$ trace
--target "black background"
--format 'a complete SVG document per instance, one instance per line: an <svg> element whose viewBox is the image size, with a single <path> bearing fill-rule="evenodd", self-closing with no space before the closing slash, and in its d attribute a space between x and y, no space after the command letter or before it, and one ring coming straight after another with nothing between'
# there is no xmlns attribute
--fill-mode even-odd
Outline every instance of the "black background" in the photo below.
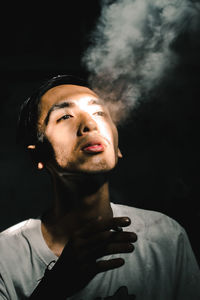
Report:
<svg viewBox="0 0 200 300"><path fill-rule="evenodd" d="M199 203L200 195L199 185L200 179L199 171L200 163L199 153L200 105L200 51L199 34L193 35L185 31L180 37L174 48L180 56L181 60L175 71L170 78L154 96L149 95L133 112L127 124L119 128L120 142L120 147L124 156L113 173L111 180L111 186L116 202L127 204L141 208L155 210L165 213L178 221L186 229L196 256L200 262L199 232L200 226L200 207ZM40 172L34 169L28 156L16 143L16 130L17 116L20 105L34 90L41 82L50 77L59 74L71 74L87 77L87 73L81 63L81 58L90 41L90 34L95 25L100 12L99 1L74 1L73 4L63 6L59 3L44 8L28 3L24 6L8 6L1 9L0 28L1 33L0 62L1 91L0 130L1 147L0 152L0 204L0 230L27 218L36 216L51 202L51 183L45 171Z"/></svg>

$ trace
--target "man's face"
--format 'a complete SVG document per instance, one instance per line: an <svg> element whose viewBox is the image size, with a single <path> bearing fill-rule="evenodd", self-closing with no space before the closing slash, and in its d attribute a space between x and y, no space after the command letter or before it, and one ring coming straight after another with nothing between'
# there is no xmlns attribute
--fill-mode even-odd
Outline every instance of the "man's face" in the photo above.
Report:
<svg viewBox="0 0 200 300"><path fill-rule="evenodd" d="M119 154L118 145L118 135L117 130L112 120L108 111L105 107L102 102L94 92L86 87L74 85L60 85L50 89L42 96L40 104L40 114L38 126L39 131L43 132L53 148L55 156L56 164L65 171L82 173L83 172L92 173L109 171L114 168L117 162Z"/></svg>

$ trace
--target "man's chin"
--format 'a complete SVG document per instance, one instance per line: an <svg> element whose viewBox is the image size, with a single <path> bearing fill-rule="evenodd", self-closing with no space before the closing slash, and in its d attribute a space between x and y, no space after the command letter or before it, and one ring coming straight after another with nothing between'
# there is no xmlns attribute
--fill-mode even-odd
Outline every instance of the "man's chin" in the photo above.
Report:
<svg viewBox="0 0 200 300"><path fill-rule="evenodd" d="M96 174L99 173L107 173L111 171L115 168L116 164L116 162L115 160L111 158L109 162L109 160L100 160L96 163L93 163L84 165L84 164L80 166L80 169L84 172Z"/></svg>
<svg viewBox="0 0 200 300"><path fill-rule="evenodd" d="M97 174L106 174L111 172L115 167L115 165L113 166L103 166L99 167L92 166L85 168L84 167L80 168L61 168L59 169L59 173L66 174L64 175L71 174L78 174L82 175Z"/></svg>
<svg viewBox="0 0 200 300"><path fill-rule="evenodd" d="M83 174L87 175L92 174L90 175L95 174L93 175L98 174L105 174L111 172L114 168L114 167L112 168L106 168L102 169L102 168L100 169L96 168L98 169L93 168L95 169L89 168L91 169L65 169L61 170L67 175L68 174L80 174L85 175Z"/></svg>
<svg viewBox="0 0 200 300"><path fill-rule="evenodd" d="M116 165L113 161L113 163L105 161L101 161L101 163L98 162L98 164L83 164L78 166L73 164L68 163L68 165L66 166L61 166L61 165L57 163L53 165L53 169L51 165L51 170L58 175L62 176L67 175L78 174L82 175L91 174L106 174L112 171L116 166Z"/></svg>

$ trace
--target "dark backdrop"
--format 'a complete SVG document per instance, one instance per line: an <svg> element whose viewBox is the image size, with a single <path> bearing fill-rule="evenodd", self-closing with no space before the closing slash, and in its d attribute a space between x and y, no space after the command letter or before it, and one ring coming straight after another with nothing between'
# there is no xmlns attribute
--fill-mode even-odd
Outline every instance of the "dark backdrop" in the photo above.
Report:
<svg viewBox="0 0 200 300"><path fill-rule="evenodd" d="M34 169L27 154L15 142L17 117L20 104L24 101L43 80L57 74L67 73L87 77L87 73L81 64L82 54L89 44L90 34L100 13L99 1L75 1L73 5L44 8L33 6L29 3L24 7L6 7L1 10L0 28L1 32L0 63L1 88L0 133L1 145L0 156L0 230L27 218L36 216L42 212L51 200L51 183L45 171L40 172ZM175 219L185 227L198 260L200 261L199 231L200 225L199 184L200 180L199 171L200 163L199 154L200 104L200 63L199 58L200 48L198 42L187 34L181 37L177 48L182 54L182 59L174 75L159 91L158 94L143 100L139 106L133 111L127 124L119 128L121 150L124 156L111 176L111 188L114 201L146 209L156 210L167 214ZM187 58L192 56L196 57L191 61Z"/></svg>

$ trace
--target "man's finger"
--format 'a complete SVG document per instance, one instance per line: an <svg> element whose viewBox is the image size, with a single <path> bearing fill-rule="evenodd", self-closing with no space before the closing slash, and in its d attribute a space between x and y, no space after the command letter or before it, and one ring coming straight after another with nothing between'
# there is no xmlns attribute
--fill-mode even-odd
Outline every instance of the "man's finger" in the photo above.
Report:
<svg viewBox="0 0 200 300"><path fill-rule="evenodd" d="M120 258L114 258L116 259L104 260L103 260L96 262L95 268L95 272L96 274L99 273L103 272L117 268L118 268L124 265L125 262L124 259Z"/></svg>
<svg viewBox="0 0 200 300"><path fill-rule="evenodd" d="M110 244L105 248L104 253L99 252L98 254L100 256L96 258L98 258L108 255L118 254L123 253L130 253L134 251L134 247L133 244L129 243L120 243L116 244Z"/></svg>
<svg viewBox="0 0 200 300"><path fill-rule="evenodd" d="M111 244L100 246L101 247L96 247L92 252L90 251L85 259L89 261L89 260L93 261L98 259L107 255L111 255L123 253L130 253L134 251L134 247L133 244L129 243L109 243Z"/></svg>
<svg viewBox="0 0 200 300"><path fill-rule="evenodd" d="M83 243L78 256L79 256L80 261L89 260L95 260L106 255L112 254L123 253L130 253L133 248L132 244L130 243L134 243L137 239L137 237L135 233L131 232L121 232L119 233L108 231L100 233L99 233L87 240L82 239Z"/></svg>
<svg viewBox="0 0 200 300"><path fill-rule="evenodd" d="M98 219L94 221L93 221L89 224L88 224L84 227L75 233L77 234L81 237L86 238L90 237L90 236L99 232L101 232L109 230L114 229L119 226L121 227L125 227L130 225L131 221L130 218L126 217L114 217L116 218L106 219Z"/></svg>
<svg viewBox="0 0 200 300"><path fill-rule="evenodd" d="M106 232L101 232L94 235L93 234L91 238L88 238L87 242L87 246L88 246L96 245L109 242L133 242L133 243L137 241L137 235L133 232L125 232L127 231L120 232L104 231Z"/></svg>

